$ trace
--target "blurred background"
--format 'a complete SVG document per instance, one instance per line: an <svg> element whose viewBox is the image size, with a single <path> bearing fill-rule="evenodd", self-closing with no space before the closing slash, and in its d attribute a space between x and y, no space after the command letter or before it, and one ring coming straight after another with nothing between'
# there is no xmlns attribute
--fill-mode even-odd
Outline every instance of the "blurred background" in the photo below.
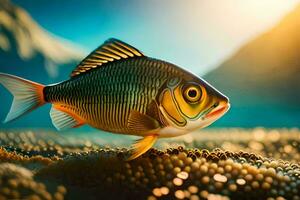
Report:
<svg viewBox="0 0 300 200"><path fill-rule="evenodd" d="M0 0L0 72L10 73L28 79L45 84L51 84L68 79L70 73L79 61L108 38L114 37L124 41L136 47L149 56L169 61L182 67L202 77L230 98L232 107L226 115L212 125L212 127L239 127L248 128L260 126L268 128L289 127L300 127L300 0L246 0L242 1L232 0L219 1L215 0L191 0L187 2L178 0L150 1L92 0L88 1L70 0L61 1L57 0L48 1L44 0ZM45 128L54 129L49 116L50 104L8 124L0 124L0 129L13 128ZM9 110L12 96L0 85L0 121L4 119ZM90 130L86 126L78 130Z"/></svg>

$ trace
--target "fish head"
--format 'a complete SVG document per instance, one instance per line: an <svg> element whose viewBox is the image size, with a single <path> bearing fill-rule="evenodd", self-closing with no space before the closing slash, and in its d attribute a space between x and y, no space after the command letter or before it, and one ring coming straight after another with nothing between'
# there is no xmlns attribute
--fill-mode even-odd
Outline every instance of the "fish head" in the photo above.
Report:
<svg viewBox="0 0 300 200"><path fill-rule="evenodd" d="M229 99L224 95L205 81L195 76L188 76L188 78L176 77L169 80L168 81L165 87L160 95L159 102L159 107L162 114L168 125L173 127L182 132L188 132L199 128L203 128L209 125L218 119L226 113L230 107Z"/></svg>

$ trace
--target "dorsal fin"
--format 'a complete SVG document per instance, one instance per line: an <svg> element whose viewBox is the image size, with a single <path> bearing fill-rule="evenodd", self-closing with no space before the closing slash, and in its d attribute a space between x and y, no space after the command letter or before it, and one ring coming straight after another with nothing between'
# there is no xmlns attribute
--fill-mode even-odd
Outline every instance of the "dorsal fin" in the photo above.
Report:
<svg viewBox="0 0 300 200"><path fill-rule="evenodd" d="M113 38L107 40L100 46L85 58L72 72L71 77L75 77L76 76L84 73L92 69L93 69L104 66L107 63L112 62L116 60L126 59L135 57L139 57L144 56L140 51L132 46L121 41Z"/></svg>

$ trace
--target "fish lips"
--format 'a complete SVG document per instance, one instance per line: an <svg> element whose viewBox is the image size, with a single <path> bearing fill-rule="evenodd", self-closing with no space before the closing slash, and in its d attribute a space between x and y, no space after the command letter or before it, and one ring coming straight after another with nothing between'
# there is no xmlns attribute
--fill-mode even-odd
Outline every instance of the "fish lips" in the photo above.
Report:
<svg viewBox="0 0 300 200"><path fill-rule="evenodd" d="M213 109L207 114L206 115L205 117L206 119L211 118L216 118L220 117L226 113L229 109L230 107L230 103L220 103L217 107Z"/></svg>

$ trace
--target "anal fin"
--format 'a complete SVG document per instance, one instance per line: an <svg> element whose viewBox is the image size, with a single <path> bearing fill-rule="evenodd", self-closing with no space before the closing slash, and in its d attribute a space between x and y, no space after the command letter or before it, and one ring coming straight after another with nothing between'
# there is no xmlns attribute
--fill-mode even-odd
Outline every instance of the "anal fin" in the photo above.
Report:
<svg viewBox="0 0 300 200"><path fill-rule="evenodd" d="M157 135L148 135L143 138L139 140L138 140L132 145L133 149L133 153L128 159L128 161L132 160L138 157L146 152L153 146L156 141L158 137Z"/></svg>
<svg viewBox="0 0 300 200"><path fill-rule="evenodd" d="M50 114L53 125L59 130L63 130L71 128L75 128L85 124L85 121L75 113L74 112L72 109L67 106L62 105L58 104L54 104L51 109Z"/></svg>

